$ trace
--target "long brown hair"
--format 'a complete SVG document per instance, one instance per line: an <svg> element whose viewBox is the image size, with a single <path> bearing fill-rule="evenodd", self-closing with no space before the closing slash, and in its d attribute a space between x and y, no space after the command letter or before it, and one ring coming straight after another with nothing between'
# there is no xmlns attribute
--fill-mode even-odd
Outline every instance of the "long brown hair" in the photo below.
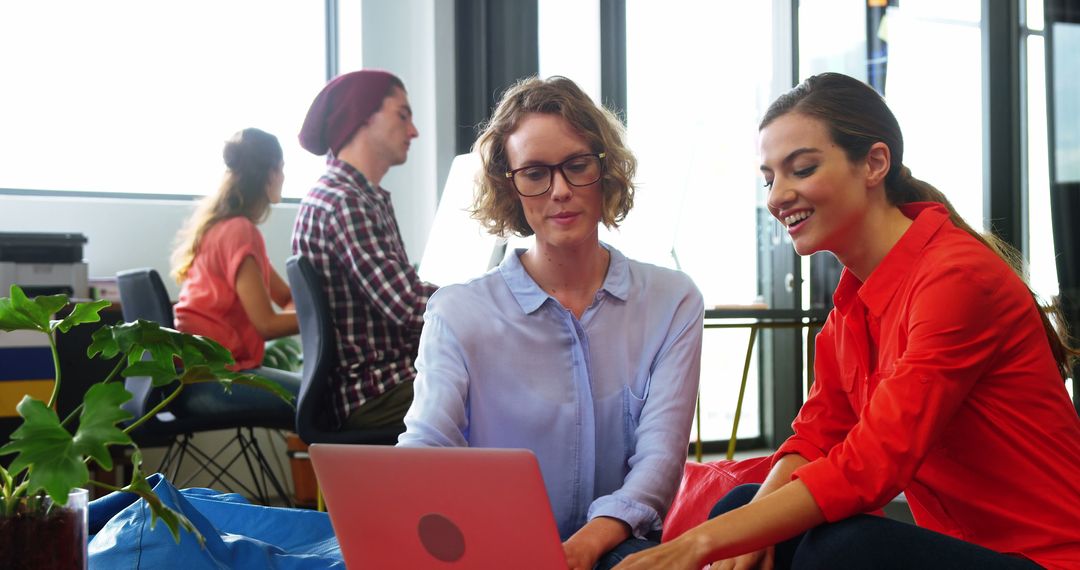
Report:
<svg viewBox="0 0 1080 570"><path fill-rule="evenodd" d="M204 198L178 235L177 245L172 255L172 275L178 283L186 278L202 239L208 229L218 222L237 216L245 216L257 224L265 220L270 210L270 203L267 191L271 175L281 169L283 157L282 149L276 137L257 128L247 128L235 134L224 146L223 156L227 169L224 179L217 192Z"/></svg>
<svg viewBox="0 0 1080 570"><path fill-rule="evenodd" d="M884 182L886 197L890 204L897 206L913 202L936 202L945 206L954 225L968 233L1004 260L1026 284L1024 261L1020 252L993 234L977 232L961 217L943 193L929 183L913 177L909 168L903 165L903 137L897 120L880 95L863 82L840 73L823 73L809 78L774 101L767 111L759 126L760 131L779 117L793 112L817 119L827 126L833 142L842 148L850 161L864 160L874 142L884 142L889 148L892 161ZM1064 317L1056 303L1049 308L1049 316L1029 286L1053 353L1063 378L1069 375L1073 361L1080 353L1069 344ZM1063 325L1060 331L1053 325L1051 317Z"/></svg>

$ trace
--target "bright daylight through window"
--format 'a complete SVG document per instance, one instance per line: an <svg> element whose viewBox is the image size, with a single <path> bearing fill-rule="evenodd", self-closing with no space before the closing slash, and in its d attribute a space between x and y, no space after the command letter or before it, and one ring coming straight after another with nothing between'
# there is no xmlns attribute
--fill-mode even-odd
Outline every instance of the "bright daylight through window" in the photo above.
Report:
<svg viewBox="0 0 1080 570"><path fill-rule="evenodd" d="M0 8L0 77L5 87L0 108L0 152L4 165L0 172L0 188L15 189L202 195L213 191L220 183L224 168L220 154L225 140L244 127L255 126L278 136L285 152L287 196L301 196L322 171L323 161L301 150L295 138L311 98L325 82L325 25L323 9L312 9L312 3L286 0L195 0L181 4L122 0L95 2L64 0L45 2L4 2Z"/></svg>

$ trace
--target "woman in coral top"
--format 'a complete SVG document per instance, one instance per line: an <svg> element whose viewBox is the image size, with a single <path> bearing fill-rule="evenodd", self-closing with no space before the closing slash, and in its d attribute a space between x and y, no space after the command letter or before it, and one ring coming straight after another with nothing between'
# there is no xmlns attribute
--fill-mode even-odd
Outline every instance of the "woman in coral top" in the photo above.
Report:
<svg viewBox="0 0 1080 570"><path fill-rule="evenodd" d="M177 329L212 338L233 352L237 370L254 369L262 363L265 341L298 333L298 326L288 286L270 264L262 235L255 226L269 215L271 204L280 202L283 182L283 153L276 137L258 129L250 128L242 130L226 143L223 154L228 170L220 189L202 202L180 235L180 243L173 256L173 275L181 285L180 298L174 309Z"/></svg>
<svg viewBox="0 0 1080 570"><path fill-rule="evenodd" d="M828 250L846 266L834 296L835 307L816 342L815 383L793 426L795 433L777 451L771 473L762 485L736 488L714 508L714 518L666 544L628 559L620 568L698 568L714 560L713 568L1080 568L1080 420L1062 381L1075 354L1053 328L1020 275L1015 252L991 236L982 236L962 220L939 190L915 178L903 164L903 140L895 117L875 91L853 78L831 73L812 77L773 103L760 126L761 170L769 188L768 209L786 228L800 256ZM917 526L862 513L881 507L904 491Z"/></svg>

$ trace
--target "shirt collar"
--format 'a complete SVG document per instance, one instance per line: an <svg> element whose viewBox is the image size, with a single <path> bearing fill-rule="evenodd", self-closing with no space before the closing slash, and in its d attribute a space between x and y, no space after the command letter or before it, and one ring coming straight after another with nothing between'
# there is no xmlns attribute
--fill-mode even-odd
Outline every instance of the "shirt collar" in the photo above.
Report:
<svg viewBox="0 0 1080 570"><path fill-rule="evenodd" d="M373 186L362 172L350 164L337 158L332 156L328 156L327 161L327 172L325 176L330 180L340 183L346 186L360 189L362 191L369 191L381 196L389 193L381 187Z"/></svg>
<svg viewBox="0 0 1080 570"><path fill-rule="evenodd" d="M527 314L537 311L548 299L558 302L547 293L535 282L522 265L520 257L527 249L517 248L499 265L499 271L521 309ZM615 248L601 242L601 246L608 250L610 254L608 270L600 290L623 301L628 298L630 290L629 260Z"/></svg>
<svg viewBox="0 0 1080 570"><path fill-rule="evenodd" d="M950 215L945 205L934 202L919 202L901 205L900 210L914 221L864 283L846 268L842 272L841 278L833 297L834 304L842 314L848 312L857 295L872 314L880 316L906 277L933 235L948 221Z"/></svg>

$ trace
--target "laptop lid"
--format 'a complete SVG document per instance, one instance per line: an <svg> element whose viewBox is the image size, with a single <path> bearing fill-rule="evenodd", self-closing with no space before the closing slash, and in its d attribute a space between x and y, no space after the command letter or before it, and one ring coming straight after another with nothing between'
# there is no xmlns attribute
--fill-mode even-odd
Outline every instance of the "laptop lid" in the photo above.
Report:
<svg viewBox="0 0 1080 570"><path fill-rule="evenodd" d="M308 451L348 568L448 568L505 568L566 569L566 561L536 458L530 451L515 449L437 448L400 448L385 446L313 444Z"/></svg>

